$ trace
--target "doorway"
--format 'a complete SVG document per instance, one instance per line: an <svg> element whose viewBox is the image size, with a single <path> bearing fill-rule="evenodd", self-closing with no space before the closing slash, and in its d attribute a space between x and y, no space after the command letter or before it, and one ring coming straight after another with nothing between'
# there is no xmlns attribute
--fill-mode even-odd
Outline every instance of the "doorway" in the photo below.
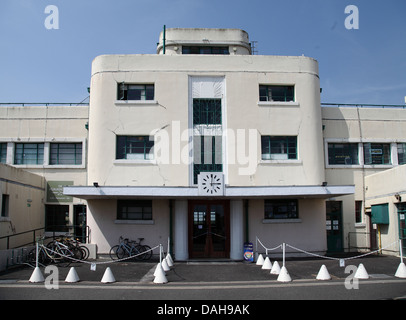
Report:
<svg viewBox="0 0 406 320"><path fill-rule="evenodd" d="M406 256L406 203L401 203L397 205L398 213L399 233L399 239L402 239L402 252L403 256Z"/></svg>
<svg viewBox="0 0 406 320"><path fill-rule="evenodd" d="M342 201L326 201L326 220L327 240L327 244L328 252L343 252L343 246L342 223Z"/></svg>
<svg viewBox="0 0 406 320"><path fill-rule="evenodd" d="M230 249L230 222L229 201L218 201L196 200L194 201L189 201L189 257L192 258L228 258Z"/></svg>
<svg viewBox="0 0 406 320"><path fill-rule="evenodd" d="M83 243L86 243L87 237L86 213L86 205L75 205L73 206L74 210L74 222L73 220L74 228L74 237Z"/></svg>

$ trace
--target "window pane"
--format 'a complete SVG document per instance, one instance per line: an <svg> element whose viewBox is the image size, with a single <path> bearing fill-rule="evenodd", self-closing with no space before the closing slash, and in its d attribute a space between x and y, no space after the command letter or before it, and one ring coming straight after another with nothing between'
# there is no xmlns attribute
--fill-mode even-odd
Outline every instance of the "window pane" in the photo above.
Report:
<svg viewBox="0 0 406 320"><path fill-rule="evenodd" d="M262 136L261 140L262 160L278 160L297 159L297 137L287 136L274 137L270 136Z"/></svg>
<svg viewBox="0 0 406 320"><path fill-rule="evenodd" d="M20 143L15 145L15 159L14 164L23 164L34 165L43 164L44 148L44 144L42 143L37 144L35 143Z"/></svg>
<svg viewBox="0 0 406 320"><path fill-rule="evenodd" d="M150 140L150 136L117 136L117 142L116 159L122 159L145 160L150 160L154 159L153 152L154 141Z"/></svg>
<svg viewBox="0 0 406 320"><path fill-rule="evenodd" d="M328 146L328 152L329 164L338 165L346 165L359 164L358 157L358 143L329 143Z"/></svg>
<svg viewBox="0 0 406 320"><path fill-rule="evenodd" d="M118 200L117 205L117 219L128 220L152 220L152 200Z"/></svg>
<svg viewBox="0 0 406 320"><path fill-rule="evenodd" d="M265 200L265 219L294 219L298 218L298 201L295 199L292 200L288 199L282 199L280 200Z"/></svg>
<svg viewBox="0 0 406 320"><path fill-rule="evenodd" d="M365 143L364 146L364 162L368 165L391 164L390 149L390 144Z"/></svg>
<svg viewBox="0 0 406 320"><path fill-rule="evenodd" d="M406 164L406 143L400 143L397 145L398 157L398 161L399 165Z"/></svg>
<svg viewBox="0 0 406 320"><path fill-rule="evenodd" d="M294 86L290 86L268 85L260 85L259 88L259 100L262 101L278 101L285 102L294 101Z"/></svg>

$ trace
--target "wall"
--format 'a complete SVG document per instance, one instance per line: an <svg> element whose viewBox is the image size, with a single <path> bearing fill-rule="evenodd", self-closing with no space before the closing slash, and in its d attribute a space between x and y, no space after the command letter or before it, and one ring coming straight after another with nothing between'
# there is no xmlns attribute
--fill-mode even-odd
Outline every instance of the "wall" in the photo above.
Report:
<svg viewBox="0 0 406 320"><path fill-rule="evenodd" d="M45 187L45 178L4 164L0 164L0 195L4 194L9 196L9 208L7 217L0 217L0 237L10 235L44 227L44 209ZM33 241L33 233L29 233L24 235L12 237L8 247L13 248ZM6 249L7 243L5 238L0 241L0 249ZM43 230L36 232L36 235L41 235ZM0 197L0 209L2 205L2 197Z"/></svg>
<svg viewBox="0 0 406 320"><path fill-rule="evenodd" d="M161 244L166 248L169 234L169 200L153 200L152 207L153 223L146 221L147 224L141 223L130 223L126 224L123 220L118 223L115 222L117 215L117 200L88 200L88 224L91 230L90 242L97 245L97 254L108 254L112 246L119 244L119 237L127 238L138 241L138 238L146 238L142 243L150 246L151 248ZM153 253L160 253L156 249Z"/></svg>
<svg viewBox="0 0 406 320"><path fill-rule="evenodd" d="M327 249L326 230L325 200L319 199L299 199L299 219L283 220L277 220L264 222L264 199L258 200L249 200L249 233L250 241L255 245L256 237L268 248L276 247L284 242L303 250L314 252L321 254L325 253ZM288 248L288 252L292 253L296 256L300 256L300 253ZM258 252L266 252L259 244ZM279 256L282 250L278 250L269 253L278 253Z"/></svg>

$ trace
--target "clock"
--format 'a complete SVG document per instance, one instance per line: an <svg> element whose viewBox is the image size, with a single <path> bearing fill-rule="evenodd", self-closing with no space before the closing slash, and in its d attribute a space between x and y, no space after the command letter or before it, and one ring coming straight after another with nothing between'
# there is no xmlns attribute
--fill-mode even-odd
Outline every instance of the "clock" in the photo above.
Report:
<svg viewBox="0 0 406 320"><path fill-rule="evenodd" d="M198 179L198 185L199 195L212 196L220 196L224 195L224 181L223 174L218 172L203 172L199 174Z"/></svg>

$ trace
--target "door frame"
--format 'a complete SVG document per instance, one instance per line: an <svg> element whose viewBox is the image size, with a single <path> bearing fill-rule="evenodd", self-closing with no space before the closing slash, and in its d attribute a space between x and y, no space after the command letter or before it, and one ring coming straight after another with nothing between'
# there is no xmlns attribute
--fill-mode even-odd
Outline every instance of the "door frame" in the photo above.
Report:
<svg viewBox="0 0 406 320"><path fill-rule="evenodd" d="M327 200L326 203L326 221L327 243L327 252L344 252L344 242L342 225L343 225L343 201L337 201ZM328 212L328 204L334 204L339 204L339 210L336 212ZM327 217L330 216L330 219Z"/></svg>
<svg viewBox="0 0 406 320"><path fill-rule="evenodd" d="M195 200L188 200L188 244L189 258L207 258L212 259L219 258L230 258L230 200L217 200L197 199ZM214 252L212 247L209 242L206 246L206 250L201 253L193 251L193 221L194 223L193 214L195 205L207 205L207 213L211 212L210 211L210 205L223 205L224 211L225 237L225 247L224 251ZM210 214L206 214L206 217L210 217Z"/></svg>

